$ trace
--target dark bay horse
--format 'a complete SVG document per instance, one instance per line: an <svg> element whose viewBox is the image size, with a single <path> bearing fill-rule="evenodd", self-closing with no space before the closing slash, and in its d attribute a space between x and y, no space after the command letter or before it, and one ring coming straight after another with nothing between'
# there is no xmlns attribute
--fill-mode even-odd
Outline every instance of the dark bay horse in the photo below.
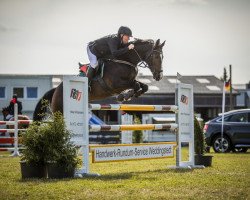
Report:
<svg viewBox="0 0 250 200"><path fill-rule="evenodd" d="M154 44L154 40L137 40L132 43L135 45L134 49L129 51L125 54L116 59L107 59L109 58L101 59L105 66L101 77L97 76L91 83L91 89L89 93L89 101L107 98L114 95L118 95L117 100L121 102L128 100L134 97L137 97L144 93L149 89L147 85L136 80L136 77L138 73L138 69L137 64L141 67L146 67L150 69L153 75L153 78L157 81L161 80L163 76L162 64L163 54L162 49L165 43L165 41L161 44L159 38ZM50 108L49 109L53 112L59 111L63 113L63 82L58 87L52 89L45 94L38 103L35 109L33 117L34 120L42 120L41 114L47 112L46 109L42 108L42 99L49 101Z"/></svg>

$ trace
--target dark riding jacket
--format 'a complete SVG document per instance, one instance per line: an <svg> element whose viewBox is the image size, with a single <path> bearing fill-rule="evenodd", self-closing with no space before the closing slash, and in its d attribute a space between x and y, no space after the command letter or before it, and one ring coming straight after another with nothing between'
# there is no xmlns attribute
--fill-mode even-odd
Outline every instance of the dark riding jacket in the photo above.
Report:
<svg viewBox="0 0 250 200"><path fill-rule="evenodd" d="M10 101L10 103L8 107L9 113L12 115L14 115L14 104L17 103L18 105L18 114L22 114L22 103L20 101L13 99Z"/></svg>
<svg viewBox="0 0 250 200"><path fill-rule="evenodd" d="M89 43L89 47L91 52L98 58L104 58L111 55L115 58L116 58L128 52L129 51L128 46L130 44L123 44L121 38L120 39L117 35L113 34L113 35L106 36Z"/></svg>

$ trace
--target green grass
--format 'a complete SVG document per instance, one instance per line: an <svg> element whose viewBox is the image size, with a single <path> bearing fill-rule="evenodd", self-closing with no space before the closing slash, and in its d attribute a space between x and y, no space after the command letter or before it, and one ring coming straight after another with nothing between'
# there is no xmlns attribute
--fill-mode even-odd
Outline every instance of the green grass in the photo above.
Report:
<svg viewBox="0 0 250 200"><path fill-rule="evenodd" d="M101 177L79 179L49 180L41 180L35 179L22 181L20 171L19 158L14 158L8 157L6 153L0 159L0 200L13 199L72 199L165 199L250 199L250 152L241 154L221 154L209 153L213 156L213 166L205 169L185 170L179 171L168 169L167 166L175 164L175 159L166 159L109 163L105 163L91 164L91 171L100 173Z"/></svg>

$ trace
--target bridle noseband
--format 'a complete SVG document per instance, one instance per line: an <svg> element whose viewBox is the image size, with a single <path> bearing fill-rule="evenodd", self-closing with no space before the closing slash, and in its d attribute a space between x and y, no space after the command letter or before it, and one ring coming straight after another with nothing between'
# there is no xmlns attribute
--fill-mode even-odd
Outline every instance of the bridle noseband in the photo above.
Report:
<svg viewBox="0 0 250 200"><path fill-rule="evenodd" d="M152 56L156 53L160 53L158 54L160 55L162 60L163 60L163 53L162 51L154 50L152 46L152 49L148 54L144 60L143 61L139 54L135 48L133 49L136 53L140 61L140 63L136 66L143 68L147 68L152 69L150 65L148 63L150 62L147 62L148 59L154 57ZM159 73L164 71L162 70L160 70ZM155 73L155 70L152 72Z"/></svg>

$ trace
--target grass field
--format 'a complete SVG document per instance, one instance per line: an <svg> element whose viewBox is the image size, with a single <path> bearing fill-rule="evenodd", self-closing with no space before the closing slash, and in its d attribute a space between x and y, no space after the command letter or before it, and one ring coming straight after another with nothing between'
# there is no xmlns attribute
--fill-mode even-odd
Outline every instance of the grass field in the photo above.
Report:
<svg viewBox="0 0 250 200"><path fill-rule="evenodd" d="M165 199L250 199L250 152L240 154L221 154L209 153L213 156L213 166L205 169L200 169L179 171L168 169L167 166L175 164L175 159L163 159L139 161L132 161L113 163L105 163L91 164L91 171L101 173L100 177L80 179L48 180L39 180L35 179L22 181L20 171L19 158L12 158L5 155L0 158L0 200L15 199L72 199Z"/></svg>

